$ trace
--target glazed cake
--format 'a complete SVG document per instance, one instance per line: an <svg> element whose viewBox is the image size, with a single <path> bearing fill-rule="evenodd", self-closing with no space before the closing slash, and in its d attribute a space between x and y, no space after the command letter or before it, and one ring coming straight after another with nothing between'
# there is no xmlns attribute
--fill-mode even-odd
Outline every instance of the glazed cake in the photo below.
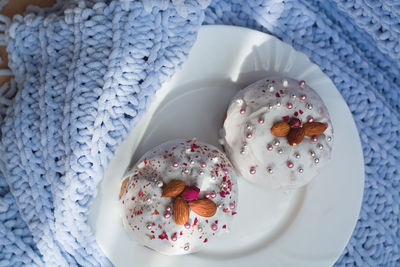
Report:
<svg viewBox="0 0 400 267"><path fill-rule="evenodd" d="M231 164L224 154L214 147L194 140L187 140L177 139L162 144L148 151L128 173L122 182L120 196L123 224L132 239L145 246L164 254L171 255L177 255L191 253L199 250L218 235L228 231L237 211L237 176Z"/></svg>
<svg viewBox="0 0 400 267"><path fill-rule="evenodd" d="M330 159L333 140L333 130L328 111L320 96L304 82L288 78L270 77L255 82L237 93L230 105L221 132L222 137L221 142L230 160L240 174L246 179L254 183L270 188L295 189L309 183L320 171Z"/></svg>

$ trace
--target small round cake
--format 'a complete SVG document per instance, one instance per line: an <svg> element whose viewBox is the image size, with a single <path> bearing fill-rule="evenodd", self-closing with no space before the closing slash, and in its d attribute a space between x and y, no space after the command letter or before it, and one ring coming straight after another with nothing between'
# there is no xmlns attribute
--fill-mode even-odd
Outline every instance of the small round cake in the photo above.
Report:
<svg viewBox="0 0 400 267"><path fill-rule="evenodd" d="M246 179L254 183L262 185L268 188L295 189L307 184L316 176L329 160L331 156L333 133L332 126L327 108L318 94L304 82L288 78L271 77L257 81L237 93L230 105L221 132L222 137L221 141L228 156L238 172Z"/></svg>
<svg viewBox="0 0 400 267"><path fill-rule="evenodd" d="M178 255L196 252L218 235L228 231L237 209L237 176L231 164L224 154L213 146L199 142L195 139L191 140L178 139L166 142L148 151L128 173L121 186L120 197L123 224L130 237L145 246L166 255Z"/></svg>

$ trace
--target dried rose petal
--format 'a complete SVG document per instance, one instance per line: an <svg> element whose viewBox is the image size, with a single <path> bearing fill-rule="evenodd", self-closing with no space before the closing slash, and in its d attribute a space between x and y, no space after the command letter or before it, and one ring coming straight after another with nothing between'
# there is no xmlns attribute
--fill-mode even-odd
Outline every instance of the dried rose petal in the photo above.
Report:
<svg viewBox="0 0 400 267"><path fill-rule="evenodd" d="M200 189L198 187L194 186L185 186L185 188L182 194L186 201L190 202L198 198L199 197Z"/></svg>
<svg viewBox="0 0 400 267"><path fill-rule="evenodd" d="M301 126L301 122L300 120L296 118L292 118L289 123L289 125L293 128L299 128Z"/></svg>

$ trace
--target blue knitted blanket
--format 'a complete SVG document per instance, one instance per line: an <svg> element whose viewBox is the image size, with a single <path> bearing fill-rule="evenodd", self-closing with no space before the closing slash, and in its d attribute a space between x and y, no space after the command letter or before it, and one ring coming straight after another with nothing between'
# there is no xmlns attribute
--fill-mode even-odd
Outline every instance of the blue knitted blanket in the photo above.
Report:
<svg viewBox="0 0 400 267"><path fill-rule="evenodd" d="M141 1L121 0L62 0L50 9L30 8L25 16L16 16L11 20L0 17L1 42L7 45L10 69L15 77L10 87L0 87L0 121L1 131L0 156L0 266L38 265L63 266L94 266L111 264L99 248L88 224L88 210L104 171L118 146L146 110L154 94L184 61L196 38L197 31L202 24L224 24L244 26L273 34L306 54L332 79L349 106L358 128L363 146L366 177L362 210L355 230L337 265L378 266L400 266L400 6L399 0L331 0L250 0L197 0L145 0ZM0 70L0 74L9 75L9 70Z"/></svg>

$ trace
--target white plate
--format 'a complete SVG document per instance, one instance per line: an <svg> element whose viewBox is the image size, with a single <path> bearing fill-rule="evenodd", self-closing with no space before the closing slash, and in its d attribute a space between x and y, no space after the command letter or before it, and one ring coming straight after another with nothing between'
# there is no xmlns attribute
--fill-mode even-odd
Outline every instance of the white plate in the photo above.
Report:
<svg viewBox="0 0 400 267"><path fill-rule="evenodd" d="M117 150L106 171L91 209L89 222L103 251L116 266L227 266L231 267L248 265L255 266L330 266L336 261L345 247L355 226L361 205L364 182L363 156L357 130L348 107L330 79L303 54L272 36L248 29L228 26L208 26L201 28L197 40L181 70L176 73L171 81L165 84L157 94L149 110ZM305 81L318 92L328 107L335 132L332 160L319 176L309 185L293 192L265 191L243 180L239 181L239 211L230 234L216 240L199 253L183 256L164 256L151 251L130 240L123 230L118 207L118 197L120 182L127 167L149 149L169 139L195 137L218 147L218 132L231 97L240 89L263 77L276 74Z"/></svg>

